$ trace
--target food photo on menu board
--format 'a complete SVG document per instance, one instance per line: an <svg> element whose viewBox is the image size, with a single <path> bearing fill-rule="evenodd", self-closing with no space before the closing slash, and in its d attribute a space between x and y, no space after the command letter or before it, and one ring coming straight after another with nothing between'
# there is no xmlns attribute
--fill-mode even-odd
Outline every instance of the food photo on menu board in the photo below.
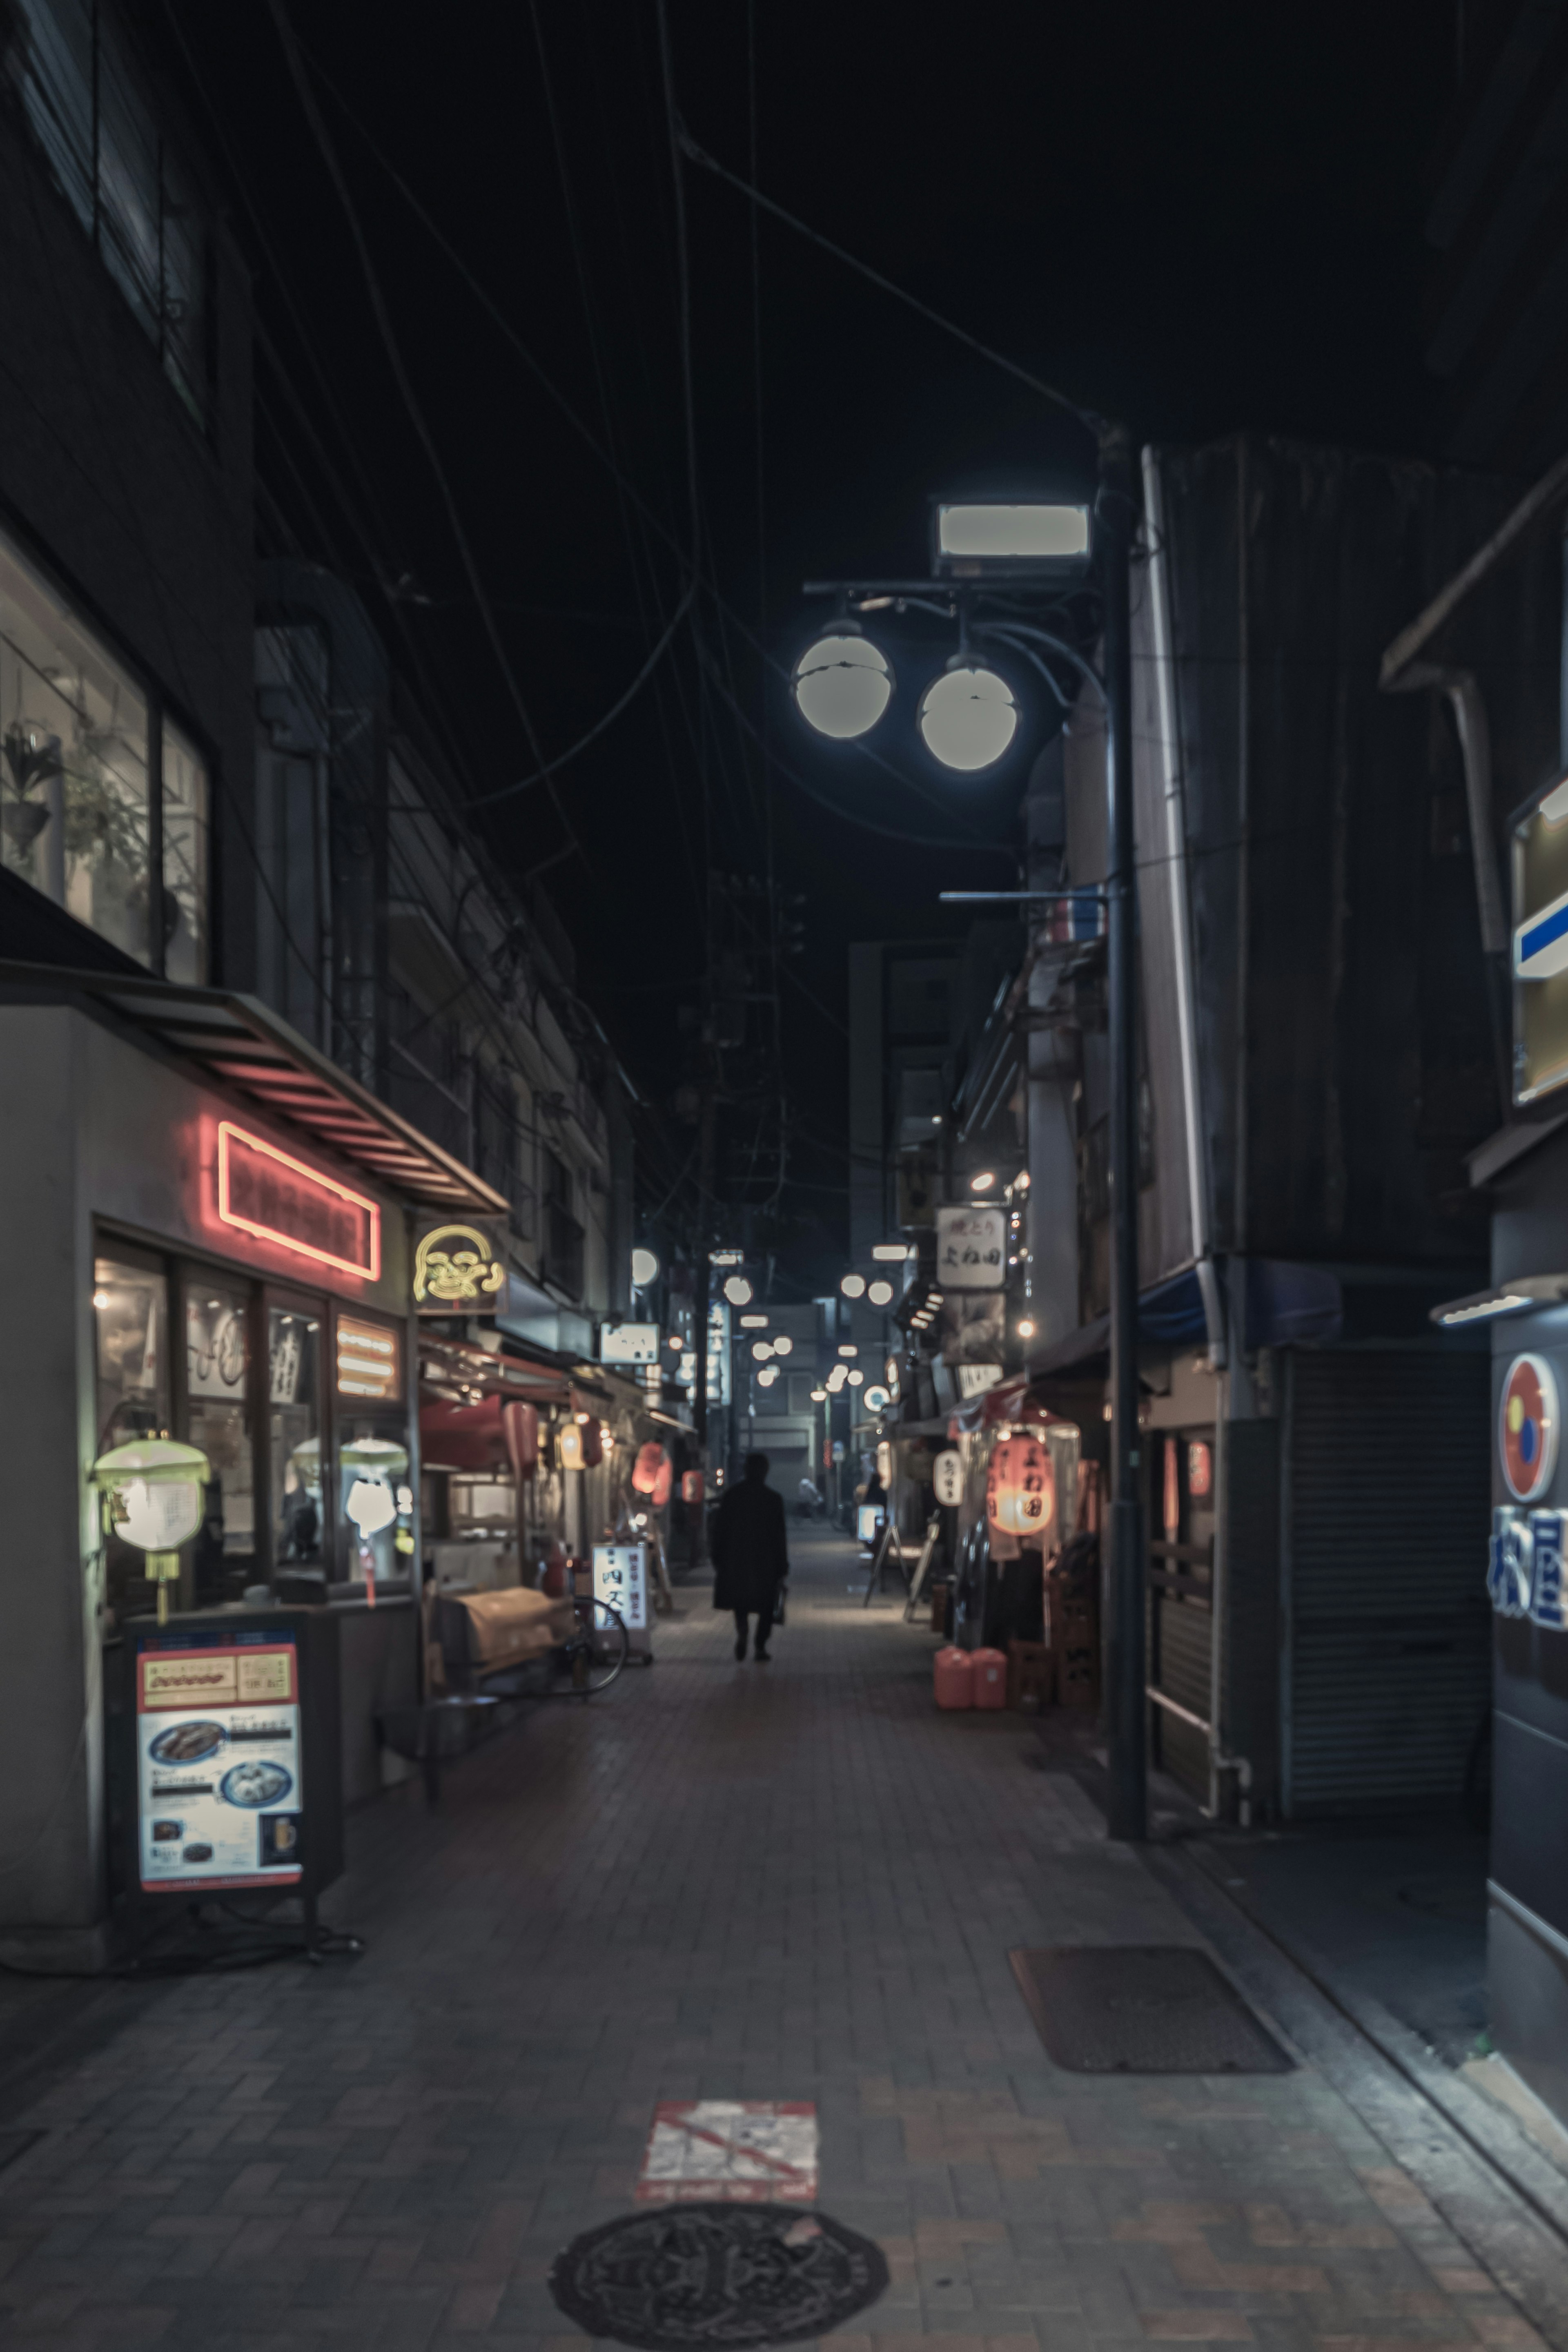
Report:
<svg viewBox="0 0 1568 2352"><path fill-rule="evenodd" d="M141 1884L145 1889L180 1890L295 1883L302 1876L300 1834L303 1804L298 1654L293 1642L251 1645L202 1644L143 1650L138 1660L137 1719L139 1838Z"/></svg>

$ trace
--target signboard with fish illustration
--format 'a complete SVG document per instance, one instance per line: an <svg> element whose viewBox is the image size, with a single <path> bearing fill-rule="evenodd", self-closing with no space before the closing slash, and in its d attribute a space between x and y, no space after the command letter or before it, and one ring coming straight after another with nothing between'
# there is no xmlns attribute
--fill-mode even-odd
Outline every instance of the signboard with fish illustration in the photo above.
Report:
<svg viewBox="0 0 1568 2352"><path fill-rule="evenodd" d="M136 1719L138 1835L141 1885L146 1891L183 1893L298 1884L302 1879L301 1831L304 1800L298 1653L292 1641L246 1643L231 1638L195 1638L186 1644L143 1651L137 1656Z"/></svg>

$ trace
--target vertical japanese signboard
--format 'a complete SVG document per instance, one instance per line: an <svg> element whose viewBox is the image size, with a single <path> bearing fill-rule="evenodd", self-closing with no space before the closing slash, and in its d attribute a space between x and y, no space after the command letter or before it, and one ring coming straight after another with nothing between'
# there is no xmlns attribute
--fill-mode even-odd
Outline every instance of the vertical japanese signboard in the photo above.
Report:
<svg viewBox="0 0 1568 2352"><path fill-rule="evenodd" d="M647 1545L640 1544L595 1546L593 1553L593 1597L617 1610L625 1624L634 1651L650 1647L647 1564Z"/></svg>
<svg viewBox="0 0 1568 2352"><path fill-rule="evenodd" d="M210 1638L141 1650L136 1658L137 1831L141 1885L148 1892L197 1893L204 1889L295 1885L302 1879L301 1832L304 1797L298 1658L294 1642L272 1637L257 1643Z"/></svg>

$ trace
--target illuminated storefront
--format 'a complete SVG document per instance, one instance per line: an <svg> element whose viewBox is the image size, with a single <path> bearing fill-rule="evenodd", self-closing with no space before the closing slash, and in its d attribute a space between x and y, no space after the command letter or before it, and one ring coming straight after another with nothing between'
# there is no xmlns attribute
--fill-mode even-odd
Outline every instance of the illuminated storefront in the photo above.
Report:
<svg viewBox="0 0 1568 2352"><path fill-rule="evenodd" d="M36 1142L0 1163L0 1219L10 1241L0 1465L9 1498L12 1612L0 1674L0 1747L12 1752L15 1805L0 1849L0 1958L50 1949L82 1966L102 1957L102 1925L112 1895L105 1826L109 1698L120 1629L155 1608L145 1554L104 1530L89 1479L92 1463L114 1445L162 1433L198 1447L212 1467L200 1532L182 1551L176 1609L304 1602L340 1615L344 1791L350 1803L383 1785L376 1715L417 1693L419 1462L411 1225L435 1206L494 1214L499 1199L246 999L65 974L0 1000L0 1116Z"/></svg>

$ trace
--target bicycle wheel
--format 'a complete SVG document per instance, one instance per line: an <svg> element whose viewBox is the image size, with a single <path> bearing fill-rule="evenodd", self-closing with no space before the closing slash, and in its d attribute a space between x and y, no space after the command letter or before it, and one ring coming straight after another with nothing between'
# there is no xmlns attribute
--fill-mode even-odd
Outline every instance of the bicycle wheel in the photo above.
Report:
<svg viewBox="0 0 1568 2352"><path fill-rule="evenodd" d="M601 1601L580 1598L573 1601L578 1631L551 1654L548 1695L568 1696L588 1696L605 1690L622 1671L629 1655L629 1638L623 1620L612 1606Z"/></svg>

